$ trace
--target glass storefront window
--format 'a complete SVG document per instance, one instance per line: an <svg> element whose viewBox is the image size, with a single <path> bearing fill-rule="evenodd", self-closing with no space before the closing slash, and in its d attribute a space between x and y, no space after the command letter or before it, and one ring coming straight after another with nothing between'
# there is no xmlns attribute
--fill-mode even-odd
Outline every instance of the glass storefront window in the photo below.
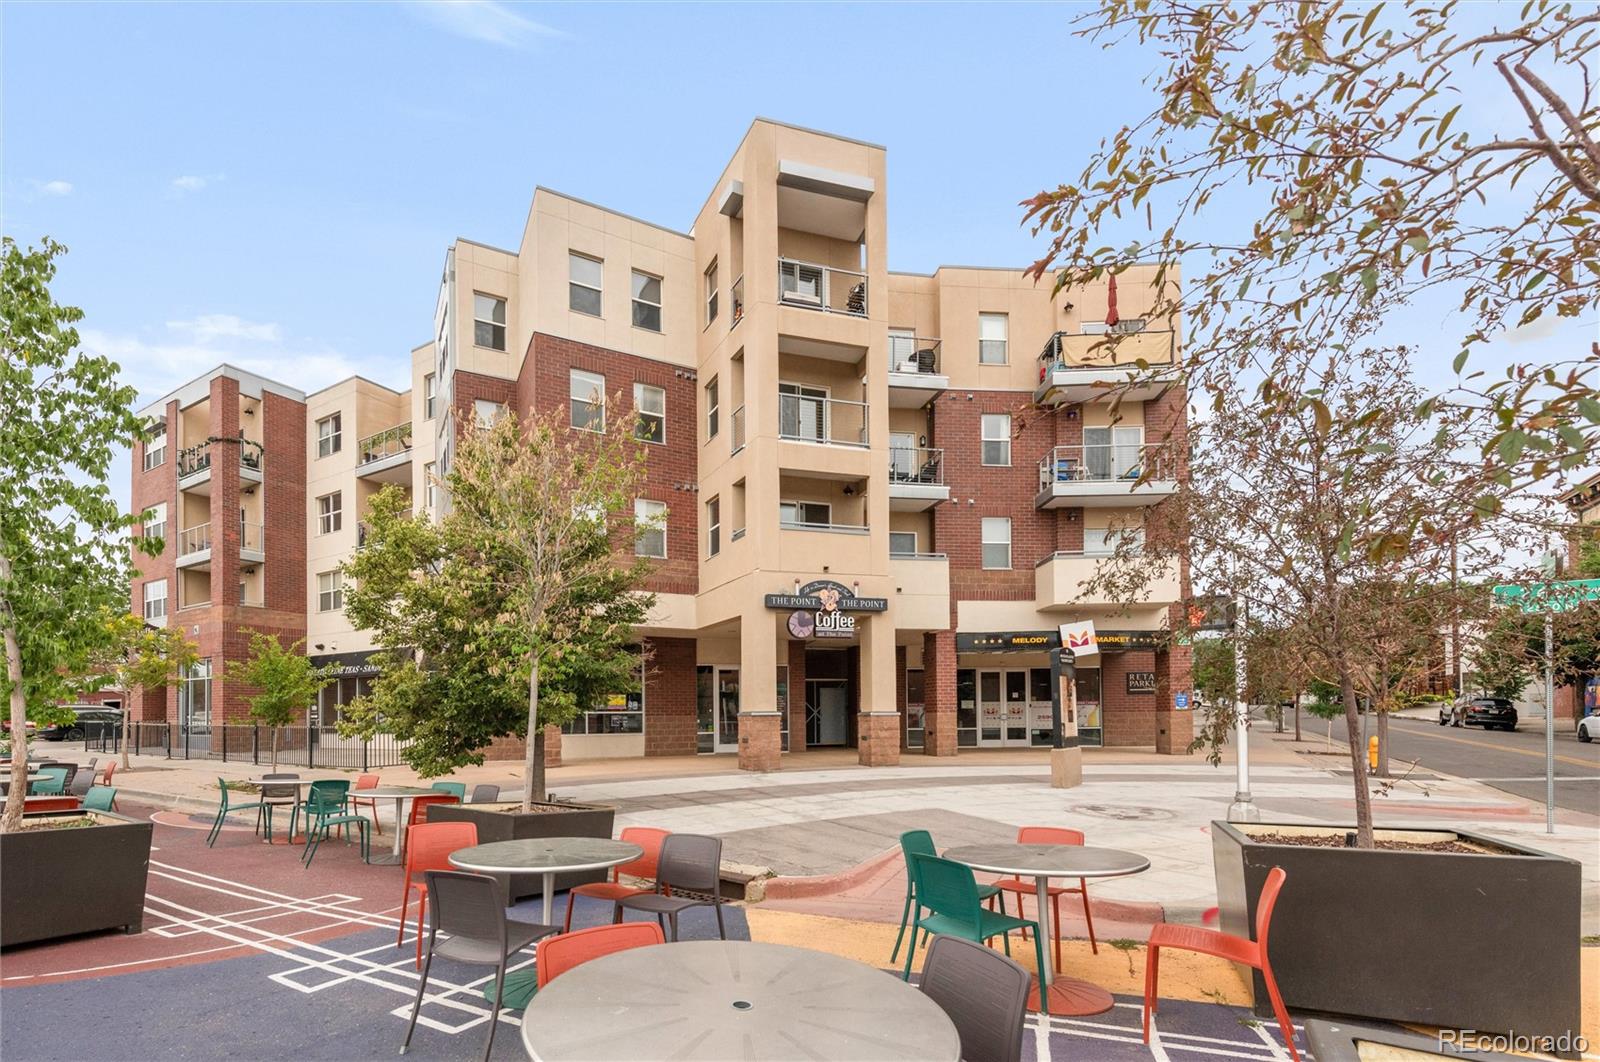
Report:
<svg viewBox="0 0 1600 1062"><path fill-rule="evenodd" d="M1052 714L1051 672L1049 668L1036 668L1029 671L1029 732L1030 744L1037 747L1047 747L1051 744Z"/></svg>
<svg viewBox="0 0 1600 1062"><path fill-rule="evenodd" d="M579 735L638 734L644 732L644 678L642 658L635 669L635 683L630 689L603 696L587 710L579 713L561 727L563 733Z"/></svg>
<svg viewBox="0 0 1600 1062"><path fill-rule="evenodd" d="M715 668L701 665L697 670L697 753L709 754L715 751L714 696Z"/></svg>
<svg viewBox="0 0 1600 1062"><path fill-rule="evenodd" d="M1080 744L1087 747L1097 747L1103 745L1103 728L1101 710L1101 669L1078 669L1075 683L1078 711Z"/></svg>
<svg viewBox="0 0 1600 1062"><path fill-rule="evenodd" d="M977 675L975 669L957 669L956 676L956 712L957 746L962 747L976 747L978 740L978 720Z"/></svg>
<svg viewBox="0 0 1600 1062"><path fill-rule="evenodd" d="M209 657L198 661L185 671L179 683L179 711L183 724L191 734L209 734L211 729L212 691L212 663Z"/></svg>
<svg viewBox="0 0 1600 1062"><path fill-rule="evenodd" d="M776 707L780 714L780 731L781 751L789 752L789 721L788 680L789 670L787 665L776 665Z"/></svg>
<svg viewBox="0 0 1600 1062"><path fill-rule="evenodd" d="M907 669L906 677L905 744L907 748L923 748L925 743L925 671L921 669Z"/></svg>
<svg viewBox="0 0 1600 1062"><path fill-rule="evenodd" d="M316 716L312 723L322 726L335 726L342 721L344 707L358 697L367 695L370 691L371 679L366 676L342 676L319 691Z"/></svg>

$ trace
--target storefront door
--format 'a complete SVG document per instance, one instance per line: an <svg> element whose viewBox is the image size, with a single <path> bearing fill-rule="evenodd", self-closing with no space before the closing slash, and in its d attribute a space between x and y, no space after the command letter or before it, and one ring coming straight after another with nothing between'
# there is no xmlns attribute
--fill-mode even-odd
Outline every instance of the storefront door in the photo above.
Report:
<svg viewBox="0 0 1600 1062"><path fill-rule="evenodd" d="M828 746L845 746L848 742L849 687L844 680L829 679L825 680L808 680L807 685L806 718L806 747Z"/></svg>
<svg viewBox="0 0 1600 1062"><path fill-rule="evenodd" d="M739 671L737 667L700 666L697 670L697 748L700 753L734 753L738 752Z"/></svg>
<svg viewBox="0 0 1600 1062"><path fill-rule="evenodd" d="M1004 670L979 670L978 677L980 717L979 744L986 747L1023 746L1028 744L1028 672L1025 668Z"/></svg>

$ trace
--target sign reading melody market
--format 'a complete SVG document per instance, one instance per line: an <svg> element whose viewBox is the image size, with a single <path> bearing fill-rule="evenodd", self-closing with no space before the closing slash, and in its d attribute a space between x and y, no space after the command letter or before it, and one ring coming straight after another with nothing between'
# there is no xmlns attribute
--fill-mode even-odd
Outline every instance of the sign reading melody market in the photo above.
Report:
<svg viewBox="0 0 1600 1062"><path fill-rule="evenodd" d="M833 580L817 580L799 587L796 594L765 594L764 603L767 608L779 610L793 610L787 621L787 628L792 637L804 640L812 637L827 638L850 638L854 636L857 623L851 612L887 612L888 599L857 596L851 588Z"/></svg>

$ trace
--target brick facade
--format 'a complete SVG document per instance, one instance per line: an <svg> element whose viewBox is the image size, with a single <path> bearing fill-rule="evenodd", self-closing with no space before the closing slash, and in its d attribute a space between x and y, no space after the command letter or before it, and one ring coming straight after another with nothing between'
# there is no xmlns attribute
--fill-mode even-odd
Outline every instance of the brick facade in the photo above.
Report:
<svg viewBox="0 0 1600 1062"><path fill-rule="evenodd" d="M655 638L647 640L651 657L645 680L645 735L646 755L690 755L697 751L698 710L697 697L696 643L693 639L671 638Z"/></svg>

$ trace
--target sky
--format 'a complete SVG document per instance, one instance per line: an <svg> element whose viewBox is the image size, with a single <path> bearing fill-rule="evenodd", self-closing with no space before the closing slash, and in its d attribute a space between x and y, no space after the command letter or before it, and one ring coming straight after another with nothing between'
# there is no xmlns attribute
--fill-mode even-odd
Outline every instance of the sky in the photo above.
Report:
<svg viewBox="0 0 1600 1062"><path fill-rule="evenodd" d="M457 236L515 248L536 183L674 228L685 229L752 119L759 115L884 144L889 149L889 268L925 272L941 264L1025 266L1044 248L1020 223L1019 200L1074 177L1100 138L1149 111L1152 56L1104 48L1071 34L1077 7L1058 5L520 5L488 3L4 5L3 230L26 245L47 234L70 247L53 289L58 300L84 308L83 345L117 359L146 402L225 360L311 392L356 372L394 387L408 386L408 350L428 339L445 248ZM119 498L128 495L126 464L112 474Z"/></svg>

